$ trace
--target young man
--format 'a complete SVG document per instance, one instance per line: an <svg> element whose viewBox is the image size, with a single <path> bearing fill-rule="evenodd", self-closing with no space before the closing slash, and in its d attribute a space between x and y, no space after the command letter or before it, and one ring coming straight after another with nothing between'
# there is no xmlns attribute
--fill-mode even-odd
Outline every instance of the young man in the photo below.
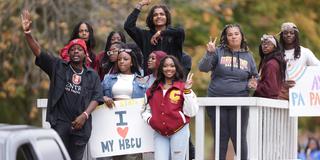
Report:
<svg viewBox="0 0 320 160"><path fill-rule="evenodd" d="M81 160L83 156L84 150L91 134L92 127L90 114L98 105L103 103L102 95L102 89L99 78L96 72L90 68L86 68L85 63L87 48L84 40L78 39L73 40L67 45L70 58L70 62L67 62L41 51L41 48L38 43L33 37L31 33L31 23L32 23L30 14L28 10L24 10L21 17L22 19L22 25L27 42L33 53L36 57L36 63L41 69L47 73L50 79L50 84L47 108L47 119L52 127L61 137L70 155L71 159L76 160Z"/></svg>
<svg viewBox="0 0 320 160"><path fill-rule="evenodd" d="M168 9L165 5L157 5L153 6L148 14L146 21L148 29L142 29L136 26L136 22L139 15L143 6L150 4L150 0L141 0L136 6L136 7L133 11L128 17L124 25L124 28L131 38L132 38L142 51L144 58L144 65L143 67L144 71L147 71L147 62L149 55L152 51L159 50L164 51L170 55L174 55L181 63L182 54L182 50L184 38L184 30L180 28L174 28L170 27L171 21L171 17L170 13Z"/></svg>

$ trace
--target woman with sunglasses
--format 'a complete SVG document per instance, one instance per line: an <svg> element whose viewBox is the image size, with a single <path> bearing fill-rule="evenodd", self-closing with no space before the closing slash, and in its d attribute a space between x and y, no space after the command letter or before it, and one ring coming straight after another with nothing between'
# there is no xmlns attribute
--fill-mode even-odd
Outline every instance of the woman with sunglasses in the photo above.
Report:
<svg viewBox="0 0 320 160"><path fill-rule="evenodd" d="M132 49L127 46L129 45L123 45L119 51L117 62L118 71L114 74L106 74L102 82L102 86L103 90L105 104L110 108L114 108L114 101L121 100L131 99L136 98L143 98L146 91L146 85L139 77L139 69L137 61L136 54ZM127 159L142 160L142 154L133 154L131 155L125 155L117 156L113 157L113 160L125 160Z"/></svg>
<svg viewBox="0 0 320 160"><path fill-rule="evenodd" d="M270 35L263 35L261 38L261 43L259 47L259 53L261 60L260 59L259 69L260 79L257 86L254 96L260 97L271 98L277 99L279 95L281 88L281 87L285 80L286 63L284 59L284 54L282 51L279 43L274 36Z"/></svg>

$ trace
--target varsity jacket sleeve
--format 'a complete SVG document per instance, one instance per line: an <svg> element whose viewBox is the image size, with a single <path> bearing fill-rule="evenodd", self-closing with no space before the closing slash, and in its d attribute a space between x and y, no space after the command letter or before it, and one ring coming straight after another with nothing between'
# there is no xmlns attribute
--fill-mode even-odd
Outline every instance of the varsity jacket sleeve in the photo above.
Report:
<svg viewBox="0 0 320 160"><path fill-rule="evenodd" d="M184 94L184 95L183 112L186 116L191 117L195 116L197 114L199 107L197 100L197 97L195 93L191 90L191 93L187 94Z"/></svg>
<svg viewBox="0 0 320 160"><path fill-rule="evenodd" d="M142 107L141 111L141 115L144 121L146 121L149 125L149 121L151 118L152 117L150 105L148 104L147 103L147 97L145 93L144 101L144 105Z"/></svg>
<svg viewBox="0 0 320 160"><path fill-rule="evenodd" d="M137 19L140 13L140 10L135 8L132 12L127 18L125 22L124 27L125 30L128 34L135 42L141 49L143 45L143 38L146 38L143 35L143 30L137 27L136 24Z"/></svg>

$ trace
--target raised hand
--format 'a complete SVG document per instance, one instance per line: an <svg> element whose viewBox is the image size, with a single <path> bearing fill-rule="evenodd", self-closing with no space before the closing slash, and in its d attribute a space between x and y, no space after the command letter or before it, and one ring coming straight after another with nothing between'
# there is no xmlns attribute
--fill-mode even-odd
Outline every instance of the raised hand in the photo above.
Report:
<svg viewBox="0 0 320 160"><path fill-rule="evenodd" d="M145 5L149 5L151 2L151 0L142 0L138 3L143 6Z"/></svg>
<svg viewBox="0 0 320 160"><path fill-rule="evenodd" d="M30 32L32 22L31 20L31 16L28 10L26 10L26 9L22 11L21 17L22 27L24 32Z"/></svg>
<svg viewBox="0 0 320 160"><path fill-rule="evenodd" d="M150 41L152 45L156 45L158 42L158 41L161 37L161 31L157 31L152 37Z"/></svg>
<svg viewBox="0 0 320 160"><path fill-rule="evenodd" d="M193 73L189 73L187 76L187 78L185 84L185 89L191 89L193 81L192 82Z"/></svg>
<svg viewBox="0 0 320 160"><path fill-rule="evenodd" d="M207 45L207 52L213 54L214 53L216 49L215 45L217 38L214 39L214 41L212 41L212 37L210 35L210 40Z"/></svg>

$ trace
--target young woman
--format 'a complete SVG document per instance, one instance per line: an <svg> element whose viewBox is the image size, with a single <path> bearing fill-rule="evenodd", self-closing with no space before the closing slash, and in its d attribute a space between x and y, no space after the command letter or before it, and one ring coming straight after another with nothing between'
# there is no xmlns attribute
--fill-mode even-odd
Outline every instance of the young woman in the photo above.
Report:
<svg viewBox="0 0 320 160"><path fill-rule="evenodd" d="M110 108L114 107L114 100L122 100L136 98L143 98L146 91L146 85L139 77L139 70L136 57L134 51L126 45L123 45L119 51L117 62L118 72L114 74L107 74L102 82L102 86L103 90L105 104ZM142 154L133 154L131 155L126 155L116 156L112 158L115 160L125 160L127 159L142 160Z"/></svg>
<svg viewBox="0 0 320 160"><path fill-rule="evenodd" d="M161 59L168 55L165 52L161 51L153 51L149 56L147 65L148 67L148 74L145 78L148 88L151 87L151 86L156 79Z"/></svg>
<svg viewBox="0 0 320 160"><path fill-rule="evenodd" d="M91 25L89 23L81 21L75 26L72 32L69 42L73 40L78 38L83 39L86 43L88 50L88 52L86 60L86 66L96 69L95 59L95 55L93 51L93 50L95 46L95 42L93 29ZM63 60L70 61L70 59L68 53L67 47L65 46L60 52L60 56Z"/></svg>
<svg viewBox="0 0 320 160"><path fill-rule="evenodd" d="M150 0L141 0L136 6L136 7L128 17L124 25L124 28L130 37L132 38L142 51L144 58L144 65L143 67L144 71L147 71L147 58L151 52L157 50L161 50L165 52L178 58L179 61L181 61L182 53L183 42L185 34L183 29L170 27L171 23L171 15L169 9L164 5L157 5L153 6L147 16L146 23L149 29L142 29L136 26L136 22L141 11L142 7L150 4Z"/></svg>
<svg viewBox="0 0 320 160"><path fill-rule="evenodd" d="M199 70L203 72L207 72L211 71L211 81L209 85L208 92L208 97L244 97L249 96L249 90L248 83L250 78L257 75L257 69L252 55L249 51L244 35L239 25L235 24L229 24L231 25L226 25L221 34L219 47L215 47L215 41L210 40L210 41L207 45L207 53L204 55L199 64ZM236 106L231 107L221 107L220 112L220 152L219 150L220 159L225 159L229 140L231 138L235 152L237 147L236 138ZM241 112L241 159L247 159L247 146L246 135L248 122L249 110L247 107L242 107ZM214 136L215 130L215 107L207 107L207 112L211 120L211 123Z"/></svg>
<svg viewBox="0 0 320 160"><path fill-rule="evenodd" d="M286 63L284 59L284 55L278 42L273 35L263 35L261 39L261 43L259 47L259 53L261 60L260 59L259 70L259 74L260 74L258 83L254 96L261 97L272 98L277 99L279 95L282 86L285 80Z"/></svg>
<svg viewBox="0 0 320 160"><path fill-rule="evenodd" d="M154 145L155 155L154 153L155 160L169 160L170 158L176 160L185 160L190 132L189 129L189 119L196 114L198 107L196 96L191 89L192 83L192 75L188 75L187 81L183 82L183 71L177 59L173 56L170 55L163 58L160 63L156 79L152 86L147 91L145 98L145 105L142 110L142 118L155 130L154 135Z"/></svg>

